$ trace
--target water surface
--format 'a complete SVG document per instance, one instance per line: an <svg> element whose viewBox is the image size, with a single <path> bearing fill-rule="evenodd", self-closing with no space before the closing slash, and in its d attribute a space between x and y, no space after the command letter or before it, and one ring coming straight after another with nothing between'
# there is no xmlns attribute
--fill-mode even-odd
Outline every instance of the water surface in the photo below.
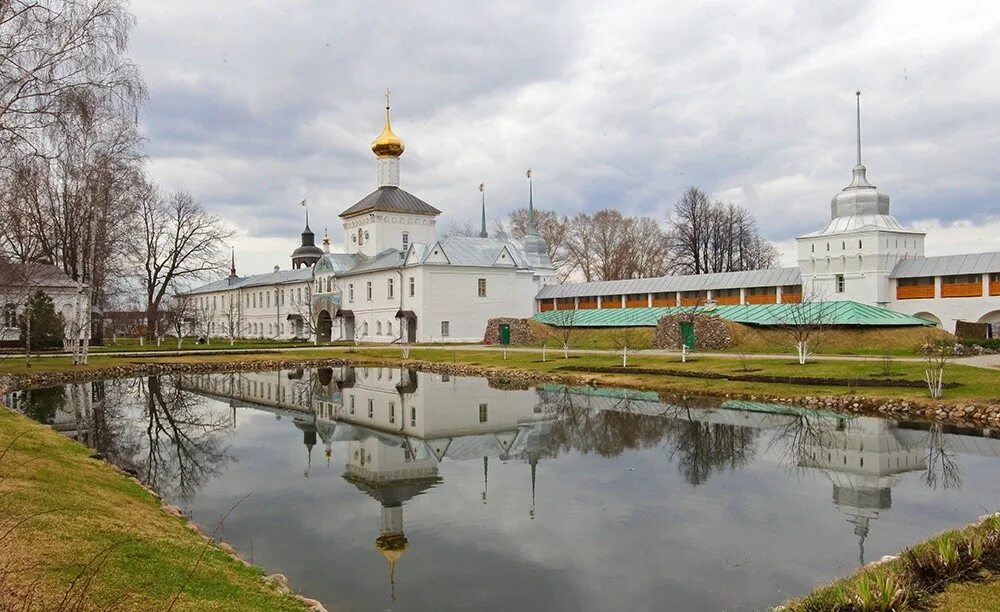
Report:
<svg viewBox="0 0 1000 612"><path fill-rule="evenodd" d="M147 377L20 392L6 398L8 404L104 453L139 476L209 529L244 496L225 524L224 538L255 563L286 574L295 590L324 601L331 610L762 610L922 538L1000 508L998 432L805 411L781 405L695 399L664 403L653 393L545 385L527 390L496 388L485 379L413 372L398 368L344 368L212 375Z"/></svg>

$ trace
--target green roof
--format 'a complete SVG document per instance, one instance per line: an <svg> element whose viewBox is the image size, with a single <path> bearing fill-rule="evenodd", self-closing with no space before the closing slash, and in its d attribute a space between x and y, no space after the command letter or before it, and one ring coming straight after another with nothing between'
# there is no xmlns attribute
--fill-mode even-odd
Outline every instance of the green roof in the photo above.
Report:
<svg viewBox="0 0 1000 612"><path fill-rule="evenodd" d="M716 307L712 309L693 307L675 307L557 310L546 311L535 315L533 319L538 322L559 327L611 327L656 326L660 318L667 315L698 312L745 324L767 326L791 325L800 322L812 322L835 326L923 326L934 325L929 321L883 308L850 301L838 301L797 304L734 305Z"/></svg>

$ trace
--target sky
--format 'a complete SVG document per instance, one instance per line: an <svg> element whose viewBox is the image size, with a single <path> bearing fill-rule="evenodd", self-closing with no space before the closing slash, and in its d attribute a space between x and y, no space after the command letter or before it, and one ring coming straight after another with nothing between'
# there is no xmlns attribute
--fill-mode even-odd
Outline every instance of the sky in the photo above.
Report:
<svg viewBox="0 0 1000 612"><path fill-rule="evenodd" d="M376 188L375 159L369 148L384 122L384 90L392 89L393 129L407 144L401 162L401 186L443 211L438 227L479 220L479 182L485 182L488 214L492 220L527 204L526 168L533 168L535 206L568 214L607 208L664 219L683 190L692 184L725 201L739 202L755 213L764 235L781 249L783 265L794 265L794 237L826 225L831 197L849 182L855 158L855 90L862 90L863 158L871 182L891 194L893 214L907 225L928 231L928 255L1000 249L1000 6L992 3L903 1L808 3L790 1L620 2L360 2L316 0L132 0L136 20L130 50L149 87L150 98L141 116L150 176L165 190L187 190L236 228L237 267L241 274L288 268L303 225L302 199L306 197L317 241L327 227L336 250L344 242L338 214Z"/></svg>

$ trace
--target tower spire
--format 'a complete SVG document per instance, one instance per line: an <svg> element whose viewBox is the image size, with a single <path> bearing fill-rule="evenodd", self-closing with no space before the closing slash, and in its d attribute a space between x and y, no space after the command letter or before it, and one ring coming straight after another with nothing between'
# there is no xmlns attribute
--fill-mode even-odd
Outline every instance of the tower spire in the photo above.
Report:
<svg viewBox="0 0 1000 612"><path fill-rule="evenodd" d="M486 226L485 192L485 183L481 182L479 186L479 190L481 193L482 204L481 227L479 237L484 238L488 237Z"/></svg>
<svg viewBox="0 0 1000 612"><path fill-rule="evenodd" d="M861 90L856 90L856 114L857 142L857 165L862 165L861 146L861 129L860 106L860 100Z"/></svg>
<svg viewBox="0 0 1000 612"><path fill-rule="evenodd" d="M531 167L526 171L526 175L529 185L529 198L528 215L526 231L526 235L537 235L538 233L535 220L533 205L533 196L532 173Z"/></svg>
<svg viewBox="0 0 1000 612"><path fill-rule="evenodd" d="M231 245L231 266L229 278L233 278L237 277L235 265L235 247Z"/></svg>

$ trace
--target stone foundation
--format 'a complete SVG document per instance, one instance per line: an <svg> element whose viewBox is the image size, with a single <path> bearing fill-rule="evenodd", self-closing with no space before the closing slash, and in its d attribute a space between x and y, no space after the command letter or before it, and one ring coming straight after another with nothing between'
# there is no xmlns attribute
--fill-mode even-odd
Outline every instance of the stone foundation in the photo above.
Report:
<svg viewBox="0 0 1000 612"><path fill-rule="evenodd" d="M486 328L484 336L484 344L489 345L500 345L500 324L508 324L510 327L510 345L522 345L529 344L533 341L533 337L530 325L528 319L506 317L489 319Z"/></svg>
<svg viewBox="0 0 1000 612"><path fill-rule="evenodd" d="M681 346L680 323L685 322L693 322L695 331L695 350L719 350L729 348L733 342L731 330L727 324L719 317L703 313L683 313L685 314L665 315L659 320L651 341L653 348L677 350Z"/></svg>

